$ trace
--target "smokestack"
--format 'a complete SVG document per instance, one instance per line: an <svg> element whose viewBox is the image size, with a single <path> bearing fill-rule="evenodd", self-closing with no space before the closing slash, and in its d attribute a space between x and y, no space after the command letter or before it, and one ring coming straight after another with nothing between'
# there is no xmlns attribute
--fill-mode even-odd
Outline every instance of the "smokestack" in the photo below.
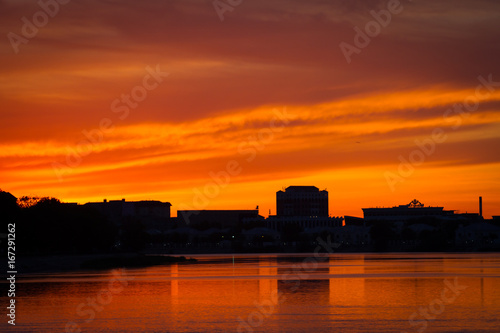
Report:
<svg viewBox="0 0 500 333"><path fill-rule="evenodd" d="M480 195L479 200L479 216L481 217L483 216L482 211L482 198Z"/></svg>

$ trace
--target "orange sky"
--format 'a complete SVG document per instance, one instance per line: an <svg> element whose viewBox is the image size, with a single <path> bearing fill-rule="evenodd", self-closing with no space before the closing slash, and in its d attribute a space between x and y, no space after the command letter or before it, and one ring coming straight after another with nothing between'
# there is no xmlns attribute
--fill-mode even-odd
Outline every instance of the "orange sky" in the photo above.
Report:
<svg viewBox="0 0 500 333"><path fill-rule="evenodd" d="M4 0L0 4L0 27L4 37L0 43L0 101L0 188L16 195L52 196L70 202L100 201L105 198L134 200L151 199L171 202L174 217L178 209L252 209L259 205L261 214L275 213L275 192L291 185L313 185L329 191L331 216L362 215L361 207L404 205L415 198L427 205L438 205L463 212L478 212L478 196L483 196L484 216L500 215L500 23L499 1L402 1L388 23L347 61L339 45L345 43L356 46L354 27L364 28L375 17L369 12L388 9L388 1L326 1L315 0L245 1L222 14L222 22L211 1L73 1L50 8L53 15L40 14L41 8L35 1ZM37 33L22 26L38 18ZM427 144L419 149L416 140Z"/></svg>

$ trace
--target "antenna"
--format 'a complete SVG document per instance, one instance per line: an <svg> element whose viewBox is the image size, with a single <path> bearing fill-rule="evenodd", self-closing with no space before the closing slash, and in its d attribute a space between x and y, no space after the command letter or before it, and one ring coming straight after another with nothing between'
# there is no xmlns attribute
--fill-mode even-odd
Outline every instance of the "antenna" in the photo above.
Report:
<svg viewBox="0 0 500 333"><path fill-rule="evenodd" d="M483 216L482 209L482 196L479 196L479 216L481 217Z"/></svg>

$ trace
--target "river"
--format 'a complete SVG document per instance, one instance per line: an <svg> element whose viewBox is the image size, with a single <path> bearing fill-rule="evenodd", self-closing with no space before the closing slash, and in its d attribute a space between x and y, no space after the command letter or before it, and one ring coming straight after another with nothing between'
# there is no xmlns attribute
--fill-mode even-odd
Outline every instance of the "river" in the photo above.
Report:
<svg viewBox="0 0 500 333"><path fill-rule="evenodd" d="M199 262L145 268L101 271L83 271L43 274L18 274L16 289L16 326L11 331L22 332L315 332L500 332L500 254L389 253L385 254L314 254L193 255ZM1 299L4 306L9 301L5 294ZM4 316L5 328L8 319Z"/></svg>

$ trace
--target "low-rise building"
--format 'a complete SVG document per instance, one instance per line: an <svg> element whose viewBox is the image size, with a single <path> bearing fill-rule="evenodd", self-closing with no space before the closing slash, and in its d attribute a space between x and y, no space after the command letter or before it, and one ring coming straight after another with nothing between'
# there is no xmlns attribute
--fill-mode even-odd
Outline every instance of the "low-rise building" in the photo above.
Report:
<svg viewBox="0 0 500 333"><path fill-rule="evenodd" d="M455 233L455 244L458 246L474 247L479 249L484 248L500 248L500 227L484 222L475 223L465 226L459 226Z"/></svg>
<svg viewBox="0 0 500 333"><path fill-rule="evenodd" d="M408 204L391 207L362 208L364 215L364 219L366 222L380 220L398 222L402 222L410 220L414 220L424 218L447 218L454 215L454 210L444 210L444 207L440 207L426 206L415 199Z"/></svg>
<svg viewBox="0 0 500 333"><path fill-rule="evenodd" d="M207 229L212 228L232 228L241 226L244 220L251 219L259 219L259 213L258 208L254 210L179 210L177 213L178 226L189 226L193 228Z"/></svg>
<svg viewBox="0 0 500 333"><path fill-rule="evenodd" d="M269 216L266 221L267 228L280 232L288 225L294 225L298 226L303 230L308 229L312 229L320 227L328 228L341 227L343 224L343 217L320 217L298 216Z"/></svg>
<svg viewBox="0 0 500 333"><path fill-rule="evenodd" d="M109 201L105 199L101 202L91 202L84 204L87 206L93 207L107 217L111 221L118 225L121 225L125 219L136 219L143 223L148 229L164 229L168 227L170 220L170 209L171 205L169 202L153 201L126 201L125 199L119 200L113 200Z"/></svg>

